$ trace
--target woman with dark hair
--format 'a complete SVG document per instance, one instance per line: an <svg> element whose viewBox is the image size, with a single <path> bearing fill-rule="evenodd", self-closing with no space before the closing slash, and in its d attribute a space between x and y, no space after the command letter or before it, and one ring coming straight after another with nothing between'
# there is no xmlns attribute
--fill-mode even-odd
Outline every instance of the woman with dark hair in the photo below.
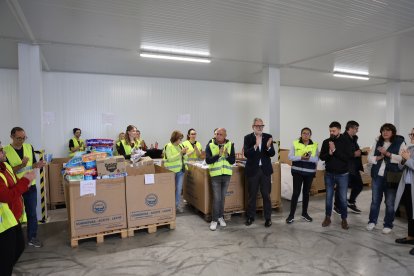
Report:
<svg viewBox="0 0 414 276"><path fill-rule="evenodd" d="M403 170L398 166L402 159L402 158L399 154L405 147L404 137L396 134L397 132L396 128L393 124L387 123L380 127L380 135L376 140L372 147L368 157L368 162L373 165L371 170L372 184L372 199L369 216L369 221L367 227L366 227L368 231L372 231L376 227L383 195L385 196L385 202L386 208L385 212L384 225L382 232L384 234L388 234L392 231L395 214L394 208L397 186L392 184L396 183L391 178Z"/></svg>
<svg viewBox="0 0 414 276"><path fill-rule="evenodd" d="M76 152L80 152L85 150L85 144L84 140L80 139L81 133L81 129L77 128L75 128L74 127L73 132L74 137L69 140L69 157L73 157L76 153Z"/></svg>
<svg viewBox="0 0 414 276"><path fill-rule="evenodd" d="M119 155L123 155L126 159L130 159L133 149L137 149L140 147L140 143L138 139L138 131L136 127L132 125L128 125L125 134L125 139L122 140L118 149L118 153Z"/></svg>
<svg viewBox="0 0 414 276"><path fill-rule="evenodd" d="M307 212L309 200L309 194L313 179L316 173L316 169L319 158L318 144L312 141L311 138L312 132L310 128L306 127L301 130L301 134L300 138L294 141L289 153L289 158L292 162L291 173L293 177L293 191L292 195L290 213L285 222L289 224L293 222L298 200L303 186L302 218L310 223L313 220Z"/></svg>
<svg viewBox="0 0 414 276"><path fill-rule="evenodd" d="M164 167L175 173L176 200L175 204L176 206L176 210L181 213L183 212L183 208L181 202L181 196L183 184L183 180L186 167L185 163L187 148L182 145L181 142L184 136L180 131L176 130L171 133L170 143L165 145L163 155L164 163Z"/></svg>
<svg viewBox="0 0 414 276"><path fill-rule="evenodd" d="M188 154L188 161L197 161L201 160L201 156L202 148L201 144L197 141L196 140L196 136L197 134L194 128L192 128L188 130L187 136L187 140L183 142L183 146L187 147L189 150L187 154Z"/></svg>
<svg viewBox="0 0 414 276"><path fill-rule="evenodd" d="M400 201L402 201L405 207L408 223L408 235L405 237L396 239L395 242L401 244L409 244L414 245L414 218L413 214L414 198L414 146L414 127L408 135L410 138L411 142L407 149L400 153L402 157L402 161L399 167L403 169L403 173L398 187L397 192L396 198L394 206L395 210L398 208ZM410 255L414 255L414 248L409 251Z"/></svg>

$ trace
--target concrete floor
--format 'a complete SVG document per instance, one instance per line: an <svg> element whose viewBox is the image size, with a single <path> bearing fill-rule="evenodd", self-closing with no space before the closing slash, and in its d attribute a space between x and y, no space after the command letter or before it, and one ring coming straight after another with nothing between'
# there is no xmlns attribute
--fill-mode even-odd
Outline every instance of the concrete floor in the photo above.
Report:
<svg viewBox="0 0 414 276"><path fill-rule="evenodd" d="M27 247L14 270L14 275L198 275L340 275L414 275L414 256L407 254L413 246L395 244L395 238L405 236L407 232L407 226L404 220L396 219L394 230L390 235L381 234L383 214L381 210L379 228L369 233L365 228L369 211L371 190L364 190L358 199L358 205L363 211L361 215L349 214L348 221L350 226L350 230L342 230L340 226L340 217L333 214L333 221L330 227L322 228L321 223L324 217L324 194L311 197L309 214L315 219L311 224L300 219L300 203L297 212L296 221L289 226L284 222L289 211L290 201L283 201L284 208L272 214L273 226L265 229L263 220L260 216L251 227L245 227L243 216L233 216L227 227L214 232L209 230L209 225L198 215L188 209L177 217L177 229L161 228L153 235L144 231L136 233L135 237L122 239L118 236L107 237L103 244L97 245L94 240L81 241L78 248L72 249L70 245L65 211L58 210L51 213L52 222L39 226L39 237L44 243L44 247L39 249Z"/></svg>

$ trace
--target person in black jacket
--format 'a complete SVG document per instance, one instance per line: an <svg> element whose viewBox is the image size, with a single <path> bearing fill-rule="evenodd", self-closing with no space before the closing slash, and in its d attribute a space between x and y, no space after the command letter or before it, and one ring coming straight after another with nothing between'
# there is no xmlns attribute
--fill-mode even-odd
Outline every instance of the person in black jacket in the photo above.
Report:
<svg viewBox="0 0 414 276"><path fill-rule="evenodd" d="M252 128L254 132L244 136L244 154L247 159L245 169L245 175L247 179L248 191L248 202L246 226L248 226L252 224L255 218L256 210L256 199L259 187L260 189L263 200L265 223L265 227L269 227L272 225L271 216L271 200L270 196L271 190L271 177L273 170L270 157L275 156L275 151L273 145L273 140L271 135L263 132L264 125L262 119L258 118L254 118Z"/></svg>
<svg viewBox="0 0 414 276"><path fill-rule="evenodd" d="M349 197L347 206L353 213L360 214L361 210L356 206L356 198L361 192L363 188L363 183L360 171L364 171L361 156L364 154L361 150L357 142L358 138L357 133L359 129L359 125L358 122L352 120L347 122L346 128L343 136L348 139L351 144L352 150L354 154L349 164L349 178L348 187L352 189ZM335 193L334 213L340 214L339 203L339 193Z"/></svg>
<svg viewBox="0 0 414 276"><path fill-rule="evenodd" d="M326 190L326 205L325 212L326 216L322 224L323 227L328 227L331 223L332 205L335 183L337 192L339 192L340 204L340 209L342 221L341 225L344 230L349 228L347 221L347 195L349 172L349 163L353 155L351 143L341 133L341 126L339 122L334 121L329 126L330 138L324 140L321 148L320 159L325 162L325 176L324 178Z"/></svg>

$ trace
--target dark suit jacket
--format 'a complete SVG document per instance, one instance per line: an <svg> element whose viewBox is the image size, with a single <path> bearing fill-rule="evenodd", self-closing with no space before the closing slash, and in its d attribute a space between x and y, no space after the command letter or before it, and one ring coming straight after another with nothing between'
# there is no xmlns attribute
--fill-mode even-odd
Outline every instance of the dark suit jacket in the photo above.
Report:
<svg viewBox="0 0 414 276"><path fill-rule="evenodd" d="M244 137L244 154L247 159L245 170L245 175L248 177L254 176L260 168L259 167L259 160L261 160L263 173L266 175L272 175L273 171L270 157L273 157L275 154L275 150L272 143L270 148L268 151L266 146L268 141L272 136L270 134L264 133L262 135L262 142L261 151L258 147L255 151L254 146L256 143L256 137L254 133L250 133Z"/></svg>

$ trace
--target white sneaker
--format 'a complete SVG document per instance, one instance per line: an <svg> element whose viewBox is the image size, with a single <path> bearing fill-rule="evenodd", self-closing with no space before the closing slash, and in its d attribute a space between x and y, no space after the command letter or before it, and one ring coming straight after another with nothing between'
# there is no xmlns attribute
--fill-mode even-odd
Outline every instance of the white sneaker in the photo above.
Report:
<svg viewBox="0 0 414 276"><path fill-rule="evenodd" d="M383 234L387 234L391 233L392 229L387 227L384 227L382 231Z"/></svg>
<svg viewBox="0 0 414 276"><path fill-rule="evenodd" d="M372 231L375 227L376 225L373 223L368 223L367 227L365 228L369 231Z"/></svg>
<svg viewBox="0 0 414 276"><path fill-rule="evenodd" d="M227 225L224 219L224 217L223 219L222 217L218 219L218 222L221 227L226 227Z"/></svg>
<svg viewBox="0 0 414 276"><path fill-rule="evenodd" d="M210 228L211 231L215 231L217 228L217 222L215 221L211 221Z"/></svg>

